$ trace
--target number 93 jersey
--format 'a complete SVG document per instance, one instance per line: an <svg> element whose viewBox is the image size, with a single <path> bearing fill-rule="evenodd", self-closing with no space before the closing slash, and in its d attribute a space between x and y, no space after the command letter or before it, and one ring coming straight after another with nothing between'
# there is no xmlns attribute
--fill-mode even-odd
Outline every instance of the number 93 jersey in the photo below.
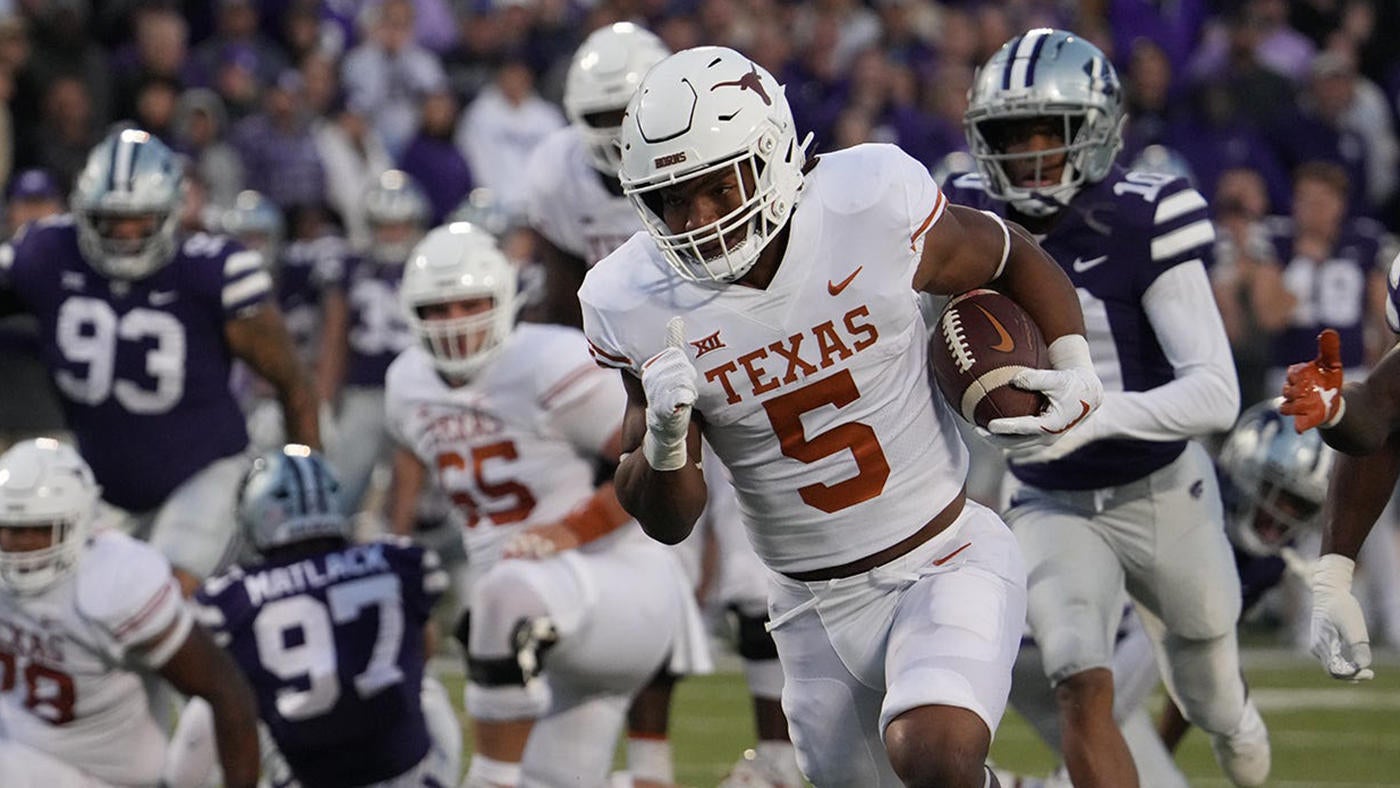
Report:
<svg viewBox="0 0 1400 788"><path fill-rule="evenodd" d="M431 746L419 699L425 661L423 630L432 609L448 583L436 555L403 539L363 544L236 569L207 581L195 597L196 615L240 666L258 697L260 714L300 783L308 788L366 785L400 775L422 760Z"/></svg>
<svg viewBox="0 0 1400 788"><path fill-rule="evenodd" d="M141 672L158 670L184 642L190 630L191 617L165 559L150 546L114 531L101 531L89 537L74 571L40 594L20 597L0 592L0 728L7 737L43 752L113 785L152 785L158 781L166 750L166 735L151 715Z"/></svg>
<svg viewBox="0 0 1400 788"><path fill-rule="evenodd" d="M0 288L11 289L40 322L41 356L60 392L68 423L109 502L131 512L146 512L160 505L179 484L214 460L241 452L248 442L243 417L229 387L231 352L225 337L225 324L268 297L272 284L259 255L224 237L199 233L184 239L171 262L146 278L132 281L109 279L90 267L79 252L75 226L68 215L37 222L10 247L0 251Z"/></svg>
<svg viewBox="0 0 1400 788"><path fill-rule="evenodd" d="M730 471L754 550L773 569L789 573L835 566L870 555L914 533L955 498L963 485L969 461L949 409L929 386L924 326L911 285L927 233L935 232L947 201L924 167L892 145L863 145L824 156L809 173L790 221L788 248L772 282L765 291L735 284L716 287L689 282L676 275L647 234L638 234L590 271L580 292L586 332L597 363L639 375L642 363L665 348L668 321L676 315L685 319L685 352L698 371L698 401L706 439Z"/></svg>
<svg viewBox="0 0 1400 788"><path fill-rule="evenodd" d="M464 539L469 561L479 569L495 564L508 538L522 528L554 523L593 494L597 458L620 427L627 397L619 379L592 363L582 334L576 329L527 323L518 325L503 342L495 357L464 386L452 388L438 375L428 352L418 345L407 350L391 365L386 383L386 408L391 435L428 467L465 522Z"/></svg>

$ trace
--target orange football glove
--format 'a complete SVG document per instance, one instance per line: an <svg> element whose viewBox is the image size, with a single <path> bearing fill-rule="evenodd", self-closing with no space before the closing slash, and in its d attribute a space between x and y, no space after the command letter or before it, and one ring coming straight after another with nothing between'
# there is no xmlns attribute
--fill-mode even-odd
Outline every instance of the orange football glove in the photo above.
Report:
<svg viewBox="0 0 1400 788"><path fill-rule="evenodd" d="M1329 328L1318 335L1318 356L1312 361L1290 365L1282 392L1283 402L1280 406L1280 412L1294 417L1294 427L1300 433L1317 426L1332 427L1340 421L1346 406L1342 397L1343 369L1340 357L1340 337L1336 331Z"/></svg>

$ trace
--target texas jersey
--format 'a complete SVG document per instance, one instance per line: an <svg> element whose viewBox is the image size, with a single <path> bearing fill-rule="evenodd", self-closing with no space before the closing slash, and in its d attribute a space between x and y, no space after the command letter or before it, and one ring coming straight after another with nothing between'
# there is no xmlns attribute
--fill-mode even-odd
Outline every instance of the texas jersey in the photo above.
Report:
<svg viewBox="0 0 1400 788"><path fill-rule="evenodd" d="M1365 338L1369 297L1368 280L1373 270L1385 271L1391 260L1383 256L1385 230L1371 219L1355 219L1346 222L1327 259L1319 262L1296 253L1293 222L1288 217L1276 217L1268 222L1275 257L1281 270L1284 285L1297 300L1286 327L1271 339L1271 360L1277 368L1315 357L1317 335L1323 328L1333 328L1340 335L1342 365L1350 370L1361 367L1366 363Z"/></svg>
<svg viewBox="0 0 1400 788"><path fill-rule="evenodd" d="M1204 198L1181 177L1131 171L1115 167L1103 181L1087 186L1075 196L1040 244L1063 268L1078 292L1095 369L1106 391L1147 391L1176 378L1142 305L1143 294L1162 273L1179 264L1199 261L1208 268L1212 263L1214 233ZM1082 489L1108 487L1139 479L1173 461L1185 449L1185 440L1163 442L1113 438L1093 442L1058 460L1046 463L1011 465L1012 473L1023 482L1044 489ZM1005 205L987 196L979 173L954 176L947 192L951 200L1004 214Z"/></svg>
<svg viewBox="0 0 1400 788"><path fill-rule="evenodd" d="M278 303L283 313L285 323L299 356L308 367L314 365L321 335L322 311L321 299L328 289L342 286L349 247L344 239L334 236L292 242L282 250L276 269L276 290Z"/></svg>
<svg viewBox="0 0 1400 788"><path fill-rule="evenodd" d="M465 523L464 539L469 561L478 568L495 564L506 540L520 529L556 522L594 493L595 460L621 425L626 396L619 380L592 364L582 334L573 328L522 323L509 335L493 360L464 387L452 388L439 377L427 351L416 345L400 356L390 368L386 389L386 407L391 435L429 468L440 488L448 494Z"/></svg>
<svg viewBox="0 0 1400 788"><path fill-rule="evenodd" d="M347 264L345 288L350 310L348 334L349 354L346 363L345 383L352 386L383 387L387 368L397 355L412 344L414 339L402 310L398 295L398 287L404 271L404 264L385 265L368 258L359 258Z"/></svg>
<svg viewBox="0 0 1400 788"><path fill-rule="evenodd" d="M435 555L404 540L363 544L241 568L209 580L196 595L197 615L237 662L256 692L261 716L300 783L307 788L334 788L372 783L400 775L422 760L431 745L419 701L425 660L423 630L433 606L448 584Z"/></svg>
<svg viewBox="0 0 1400 788"><path fill-rule="evenodd" d="M120 785L155 785L165 758L166 734L152 717L140 672L160 669L189 635L191 618L166 560L154 548L112 530L93 534L82 548L76 568L57 584L37 595L15 596L0 591L0 727L5 736L45 752L107 782Z"/></svg>
<svg viewBox="0 0 1400 788"><path fill-rule="evenodd" d="M200 233L184 239L171 262L140 281L109 279L90 266L81 255L72 218L66 215L38 222L14 244L13 253L0 253L0 286L14 290L21 304L39 319L42 357L61 395L67 420L108 501L131 512L147 512L162 503L175 487L214 460L237 453L248 444L243 416L229 386L231 351L225 336L225 325L262 302L272 287L259 255L224 237Z"/></svg>
<svg viewBox="0 0 1400 788"><path fill-rule="evenodd" d="M584 141L577 128L565 127L552 133L542 141L532 154L526 174L528 218L532 227L556 247L581 259L590 267L619 247L636 232L645 229L640 218L628 199L607 189L598 170L590 164Z"/></svg>
<svg viewBox="0 0 1400 788"><path fill-rule="evenodd" d="M823 156L809 173L790 222L788 247L772 282L763 290L733 284L718 287L685 281L667 264L649 235L640 233L590 271L580 292L585 328L597 362L640 376L642 363L665 348L668 321L677 315L685 319L685 352L698 371L696 409L703 418L704 436L730 471L755 552L774 570L792 572L835 566L873 554L914 533L954 499L963 485L969 461L948 406L929 387L923 323L911 285L927 233L936 232L947 201L922 165L892 145L863 145Z"/></svg>

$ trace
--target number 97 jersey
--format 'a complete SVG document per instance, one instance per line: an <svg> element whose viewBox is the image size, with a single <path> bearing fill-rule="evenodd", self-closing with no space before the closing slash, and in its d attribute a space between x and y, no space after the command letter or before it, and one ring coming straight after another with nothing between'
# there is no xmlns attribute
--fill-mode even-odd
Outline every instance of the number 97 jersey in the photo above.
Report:
<svg viewBox="0 0 1400 788"><path fill-rule="evenodd" d="M419 699L425 662L424 629L431 609L448 582L435 554L406 542L373 542L239 569L207 581L196 597L196 617L214 633L215 640L231 654L256 691L261 716L296 777L307 788L369 784L401 775L426 757L430 743Z"/></svg>
<svg viewBox="0 0 1400 788"><path fill-rule="evenodd" d="M224 237L198 233L184 240L171 262L142 280L109 279L90 266L80 253L73 220L67 215L37 222L0 256L0 288L12 290L40 324L41 356L60 393L67 421L109 502L131 512L147 512L159 506L179 484L215 460L238 453L248 444L244 419L229 388L231 353L225 337L225 324L265 299L272 283L259 255Z"/></svg>

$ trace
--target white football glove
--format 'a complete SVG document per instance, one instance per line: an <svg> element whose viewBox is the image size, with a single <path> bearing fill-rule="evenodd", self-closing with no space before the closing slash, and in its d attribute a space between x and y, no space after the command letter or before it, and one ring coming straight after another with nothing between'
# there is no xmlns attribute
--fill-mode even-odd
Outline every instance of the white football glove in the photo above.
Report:
<svg viewBox="0 0 1400 788"><path fill-rule="evenodd" d="M1086 341L1082 335L1068 334L1055 340L1047 349L1052 370L1025 369L1013 378L1012 385L1026 390L1042 392L1049 404L1040 415L994 419L988 423L989 440L1012 455L1029 455L1039 448L1056 443L1062 435L1075 429L1102 403L1103 387L1093 368Z"/></svg>
<svg viewBox="0 0 1400 788"><path fill-rule="evenodd" d="M1375 674L1369 667L1372 659L1367 628L1359 603L1351 592L1354 561L1338 554L1326 554L1317 561L1312 580L1313 606L1311 626L1311 651L1322 663L1325 670L1334 678L1355 682L1370 680Z"/></svg>
<svg viewBox="0 0 1400 788"><path fill-rule="evenodd" d="M652 468L659 471L673 471L682 468L688 460L687 439L693 405L697 397L697 372L684 350L684 321L678 315L667 323L667 347L643 363L641 380L647 400L647 431L643 441L643 453Z"/></svg>

